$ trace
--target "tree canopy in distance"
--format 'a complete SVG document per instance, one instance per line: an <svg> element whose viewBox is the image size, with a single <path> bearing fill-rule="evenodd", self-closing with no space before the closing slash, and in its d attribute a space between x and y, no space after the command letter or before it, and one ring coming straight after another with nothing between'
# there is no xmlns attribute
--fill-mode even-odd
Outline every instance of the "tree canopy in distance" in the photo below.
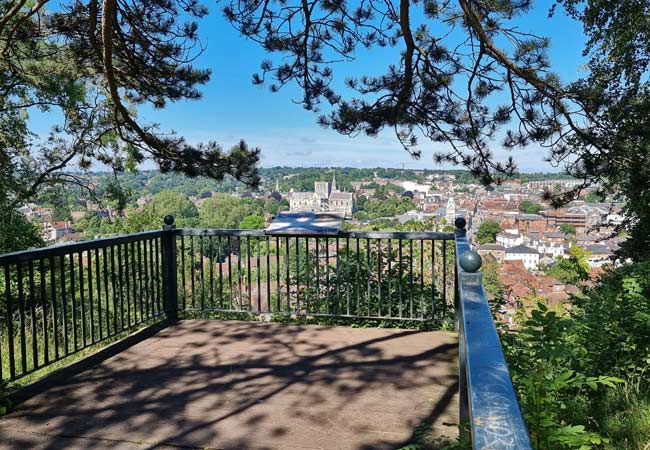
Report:
<svg viewBox="0 0 650 450"><path fill-rule="evenodd" d="M368 0L354 4L337 0L229 0L221 6L227 20L246 37L257 41L269 54L253 82L269 84L273 92L292 82L302 88L300 102L308 109L318 111L320 123L346 135L393 130L405 149L415 157L422 156L417 142L423 138L448 145L435 159L465 166L485 183L499 182L517 171L514 158L497 159L494 148L512 149L533 145L546 148L548 160L585 182L568 192L548 192L546 199L556 206L573 198L582 188L597 181L604 191L626 197L627 220L621 225L637 243L629 251L650 246L650 88L647 75L650 58L650 17L639 0L558 0L548 6L550 16L560 7L582 24L588 40L584 52L587 62L578 79L562 80L554 73L548 56L549 38L528 33L518 22L535 7L547 6L530 0L421 0ZM12 0L0 5L0 90L0 146L2 159L0 189L13 206L31 197L45 184L59 182L84 183L83 179L64 169L73 163L86 168L98 161L119 171L133 168L149 157L163 170L219 178L227 174L255 185L259 180L256 168L260 152L242 142L227 153L214 142L192 145L156 124L144 123L136 113L142 104L163 109L169 102L198 99L211 71L192 65L202 46L196 20L208 14L207 2L196 0L67 0L54 7L49 0ZM394 46L396 59L378 76L363 74L347 81L347 90L335 90L335 61L352 61L360 48ZM35 136L29 126L29 108L60 112L61 121L48 136Z"/></svg>

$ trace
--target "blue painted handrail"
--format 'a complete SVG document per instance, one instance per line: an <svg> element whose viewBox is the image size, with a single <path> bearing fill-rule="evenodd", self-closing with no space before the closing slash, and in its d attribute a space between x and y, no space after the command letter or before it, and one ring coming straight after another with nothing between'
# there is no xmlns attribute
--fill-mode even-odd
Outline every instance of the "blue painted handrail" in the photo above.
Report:
<svg viewBox="0 0 650 450"><path fill-rule="evenodd" d="M456 233L456 274L457 278L456 307L457 328L459 332L460 392L460 413L461 427L469 425L469 431L473 448L483 450L527 450L532 448L526 425L523 418L483 286L481 273L476 271L479 267L472 258L479 255L463 255L472 250L465 234L464 220L456 224L460 226Z"/></svg>

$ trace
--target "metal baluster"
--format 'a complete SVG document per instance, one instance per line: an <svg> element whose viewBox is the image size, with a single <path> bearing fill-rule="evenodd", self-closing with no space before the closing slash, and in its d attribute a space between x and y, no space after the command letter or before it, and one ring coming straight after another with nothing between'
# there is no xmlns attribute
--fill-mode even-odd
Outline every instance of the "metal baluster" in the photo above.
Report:
<svg viewBox="0 0 650 450"><path fill-rule="evenodd" d="M370 239L366 239L366 255L367 285L366 287L367 307L365 315L370 317L371 313L371 280L372 276L371 269L372 271L371 260L371 252Z"/></svg>
<svg viewBox="0 0 650 450"><path fill-rule="evenodd" d="M144 298L144 294L142 286L142 242L136 242L136 247L138 250L138 307L140 310L140 319L137 323L141 323L145 320L144 317L144 307L143 302ZM133 283L133 284L135 288L135 283Z"/></svg>
<svg viewBox="0 0 650 450"><path fill-rule="evenodd" d="M436 307L435 303L436 287L436 277L435 262L436 246L437 242L434 240L432 240L431 264L432 266L432 284L431 301L431 305L432 311L431 313L432 317L435 317Z"/></svg>
<svg viewBox="0 0 650 450"><path fill-rule="evenodd" d="M191 308L195 310L195 264L194 241L194 237L190 235L190 274L191 280L190 278L191 292L191 300L192 304Z"/></svg>
<svg viewBox="0 0 650 450"><path fill-rule="evenodd" d="M447 304L447 260L446 253L447 242L443 240L442 242L443 260L443 307L442 316L443 320L446 316Z"/></svg>
<svg viewBox="0 0 650 450"><path fill-rule="evenodd" d="M329 261L329 238L325 238L326 256L326 262L325 266L326 274L326 314L330 315L330 284Z"/></svg>
<svg viewBox="0 0 650 450"><path fill-rule="evenodd" d="M232 243L231 236L228 236L228 268L229 290L229 299L230 305L229 309L232 310L233 308L232 277L232 272L231 268L232 262L231 263L232 249Z"/></svg>
<svg viewBox="0 0 650 450"><path fill-rule="evenodd" d="M102 250L102 254L104 282L104 289L105 297L104 295L105 305L105 309L106 329L107 337L111 336L110 323L110 300L109 296L108 273L108 262L106 248L105 246Z"/></svg>
<svg viewBox="0 0 650 450"><path fill-rule="evenodd" d="M271 306L272 301L271 298L271 277L270 254L270 240L268 236L266 236L266 260L267 284L266 288L267 292L267 300L266 309L269 313L272 309Z"/></svg>
<svg viewBox="0 0 650 450"><path fill-rule="evenodd" d="M248 311L252 311L252 304L251 300L252 292L252 285L251 281L252 277L251 270L251 252L250 237L246 236L247 246L247 260L246 264L247 278L247 294Z"/></svg>
<svg viewBox="0 0 650 450"><path fill-rule="evenodd" d="M296 237L296 310L299 315L301 310L300 301L300 265L301 267L299 256L299 237Z"/></svg>
<svg viewBox="0 0 650 450"><path fill-rule="evenodd" d="M238 310L241 311L243 310L243 299L242 276L241 251L242 246L241 245L241 240L239 237L237 240L237 277L239 296L239 301Z"/></svg>
<svg viewBox="0 0 650 450"><path fill-rule="evenodd" d="M276 235L276 271L277 293L277 298L276 300L277 306L276 310L279 311L281 310L281 287L280 264L280 239Z"/></svg>
<svg viewBox="0 0 650 450"><path fill-rule="evenodd" d="M81 330L82 348L85 348L87 345L87 330L86 315L85 292L84 278L83 261L83 253L81 250L78 254L79 264L79 273L80 295Z"/></svg>
<svg viewBox="0 0 650 450"><path fill-rule="evenodd" d="M29 260L28 265L29 291L30 314L31 316L31 324L30 328L32 345L32 369L35 370L38 366L38 340L36 324L35 293L35 288L34 273L33 260Z"/></svg>
<svg viewBox="0 0 650 450"><path fill-rule="evenodd" d="M46 293L46 287L45 264L44 259L39 259L40 285L40 293L42 312L43 336L43 361L46 366L49 362L49 348L48 317ZM0 374L0 379L2 378Z"/></svg>
<svg viewBox="0 0 650 450"><path fill-rule="evenodd" d="M115 247L111 245L109 251L110 249L111 285L112 296L113 310L113 328L115 333L117 333L118 327L118 310L117 306L119 302L116 293L117 288L117 284L115 270Z"/></svg>
<svg viewBox="0 0 650 450"><path fill-rule="evenodd" d="M350 274L350 244L349 237L346 237L346 313L348 316L351 315L350 291L350 281L351 283Z"/></svg>
<svg viewBox="0 0 650 450"><path fill-rule="evenodd" d="M11 294L11 281L9 265L5 265L5 288L7 311L6 317L7 327L8 349L9 361L10 379L14 379L16 377L15 356L13 321L13 300Z"/></svg>
<svg viewBox="0 0 650 450"><path fill-rule="evenodd" d="M402 288L403 280L402 251L402 241L400 238L398 241L398 272L399 288L398 292L399 304L399 317L402 318L403 316L403 292Z"/></svg>
<svg viewBox="0 0 650 450"><path fill-rule="evenodd" d="M316 313L319 314L321 313L320 306L320 242L317 236L315 240L316 252L316 300L315 298L316 304Z"/></svg>
<svg viewBox="0 0 650 450"><path fill-rule="evenodd" d="M155 265L154 263L155 273L154 288L156 299L156 303L158 310L158 314L164 314L164 308L162 304L162 286L161 263L161 248L160 238L154 238L153 240L155 252Z"/></svg>
<svg viewBox="0 0 650 450"><path fill-rule="evenodd" d="M309 283L310 275L309 262L310 258L309 247L309 237L305 237L305 271L306 275L305 280L306 287L305 304L305 312L308 313L310 312L310 288Z"/></svg>
<svg viewBox="0 0 650 450"><path fill-rule="evenodd" d="M215 259L213 237L209 235L208 241L209 239L209 256L208 260L210 265L209 267L210 289L210 309L215 309L214 298L214 261Z"/></svg>
<svg viewBox="0 0 650 450"><path fill-rule="evenodd" d="M70 263L70 291L72 311L72 321L73 343L73 350L75 353L78 349L78 345L77 320L77 309L75 291L75 274L76 272L74 266L74 253L70 253L69 257Z"/></svg>
<svg viewBox="0 0 650 450"><path fill-rule="evenodd" d="M89 297L89 313L90 343L93 344L96 342L95 337L95 322L94 318L93 295L93 288L92 265L92 250L87 250L88 265L87 270L89 291L88 289Z"/></svg>
<svg viewBox="0 0 650 450"><path fill-rule="evenodd" d="M341 301L340 294L340 272L339 274L340 268L340 257L339 253L340 253L339 239L337 236L335 245L336 257L335 261L336 265L336 302L337 300L336 307L336 314L340 314L340 305Z"/></svg>
<svg viewBox="0 0 650 450"><path fill-rule="evenodd" d="M413 241L411 238L409 241L409 318L414 318L413 301L413 245Z"/></svg>
<svg viewBox="0 0 650 450"><path fill-rule="evenodd" d="M148 242L146 239L142 241L143 265L144 274L143 283L144 295L143 299L144 303L145 316L144 319L147 320L151 318L151 300L150 281L152 277L149 271L149 257Z"/></svg>
<svg viewBox="0 0 650 450"><path fill-rule="evenodd" d="M201 235L198 239L199 239L199 256L200 264L199 262L200 273L201 295L201 311L205 311L205 291L204 268L204 247L203 243L204 239Z"/></svg>
<svg viewBox="0 0 650 450"><path fill-rule="evenodd" d="M387 260L388 264L387 273L388 278L387 283L387 293L388 313L388 317L392 318L392 296L391 292L392 270L392 257L393 259L392 250L392 239L388 239L388 253Z"/></svg>
<svg viewBox="0 0 650 450"><path fill-rule="evenodd" d="M22 374L27 373L26 334L25 301L23 279L22 263L16 263L17 278L18 300L19 311L20 333L21 366Z"/></svg>
<svg viewBox="0 0 650 450"><path fill-rule="evenodd" d="M182 290L183 294L182 298L183 306L183 310L185 310L187 306L186 285L186 277L185 272L186 274L185 253L185 243L184 236L182 235L180 236L181 244L181 268Z"/></svg>
<svg viewBox="0 0 650 450"><path fill-rule="evenodd" d="M285 237L285 258L286 274L287 308L287 312L291 312L290 284L291 286L290 279L290 248L289 237Z"/></svg>
<svg viewBox="0 0 650 450"><path fill-rule="evenodd" d="M122 330L126 329L125 323L124 304L124 299L123 278L124 272L123 268L122 255L122 246L118 244L117 248L118 270L119 288L120 310L120 318L121 326ZM128 287L127 290L128 293Z"/></svg>
<svg viewBox="0 0 650 450"><path fill-rule="evenodd" d="M378 305L377 316L382 318L382 299L381 295L382 291L381 286L382 282L381 273L381 262L382 258L381 243L381 239L377 239L377 267L378 281L377 285L378 291Z"/></svg>
<svg viewBox="0 0 650 450"><path fill-rule="evenodd" d="M65 265L65 256L61 255L59 259L60 265L61 298L61 303L62 307L61 311L62 317L62 321L64 344L64 353L66 357L69 353L69 338L68 334L67 313L67 301L66 288Z"/></svg>
<svg viewBox="0 0 650 450"><path fill-rule="evenodd" d="M424 244L423 240L420 240L420 318L424 319L424 276L425 272L424 271Z"/></svg>
<svg viewBox="0 0 650 450"><path fill-rule="evenodd" d="M50 297L52 314L53 331L54 345L55 355L55 359L59 359L59 347L58 324L58 310L56 300L56 269L55 260L52 256L49 258L50 266L50 285L51 293Z"/></svg>
<svg viewBox="0 0 650 450"><path fill-rule="evenodd" d="M360 238L356 238L356 315L360 315L360 300L361 296L360 289Z"/></svg>
<svg viewBox="0 0 650 450"><path fill-rule="evenodd" d="M257 244L257 268L256 266L257 274L257 312L261 312L262 309L261 304L262 297L261 292L261 272L260 243L260 239L258 236L256 240Z"/></svg>
<svg viewBox="0 0 650 450"><path fill-rule="evenodd" d="M157 312L162 310L159 299L160 299L158 284L159 277L157 265L158 256L157 255L158 240L154 238L149 241L150 263L150 270L151 290L152 298L151 305L152 317L155 317Z"/></svg>
<svg viewBox="0 0 650 450"><path fill-rule="evenodd" d="M223 305L223 270L224 254L223 249L222 240L221 236L218 236L218 251L219 273L219 301L220 309L224 310Z"/></svg>
<svg viewBox="0 0 650 450"><path fill-rule="evenodd" d="M127 319L127 327L131 327L133 324L133 316L131 306L132 299L131 284L131 279L128 268L134 264L129 261L129 244L124 244L124 253L125 257L124 264L124 271L126 288L125 292L126 292Z"/></svg>

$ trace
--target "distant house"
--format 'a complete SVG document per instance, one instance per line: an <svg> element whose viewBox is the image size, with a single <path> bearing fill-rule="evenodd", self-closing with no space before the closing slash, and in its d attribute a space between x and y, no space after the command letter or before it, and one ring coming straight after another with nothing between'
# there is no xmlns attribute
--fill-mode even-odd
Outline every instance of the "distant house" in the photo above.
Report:
<svg viewBox="0 0 650 450"><path fill-rule="evenodd" d="M497 243L506 248L508 248L523 244L524 237L520 234L513 234L503 232L497 233L496 238Z"/></svg>
<svg viewBox="0 0 650 450"><path fill-rule="evenodd" d="M520 214L515 217L515 223L520 234L521 233L528 234L532 232L541 232L545 231L547 225L546 220L543 216L536 214Z"/></svg>
<svg viewBox="0 0 650 450"><path fill-rule="evenodd" d="M596 268L601 267L605 264L608 263L613 255L613 251L608 247L604 245L600 244L593 244L591 245L587 245L585 249L589 253L588 262L590 268Z"/></svg>
<svg viewBox="0 0 650 450"><path fill-rule="evenodd" d="M492 244L483 244L478 247L478 251L479 255L484 256L490 255L494 257L496 261L500 264L505 261L505 253L506 249L502 245L496 244L490 243Z"/></svg>
<svg viewBox="0 0 650 450"><path fill-rule="evenodd" d="M538 250L534 248L523 245L519 245L512 247L505 249L505 261L514 261L519 260L523 262L525 268L530 270L533 269L537 269L539 263L540 255Z"/></svg>
<svg viewBox="0 0 650 450"><path fill-rule="evenodd" d="M72 233L72 228L70 222L66 221L61 221L57 222L43 222L43 234L44 240L49 241L55 241L59 239L65 235Z"/></svg>

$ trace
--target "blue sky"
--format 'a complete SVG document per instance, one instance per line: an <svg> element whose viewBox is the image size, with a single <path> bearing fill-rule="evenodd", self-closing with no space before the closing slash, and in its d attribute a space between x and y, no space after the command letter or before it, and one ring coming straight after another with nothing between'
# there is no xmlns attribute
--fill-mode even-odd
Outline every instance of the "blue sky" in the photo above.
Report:
<svg viewBox="0 0 650 450"><path fill-rule="evenodd" d="M193 142L215 140L227 149L242 138L252 145L262 148L261 166L280 165L307 166L402 167L403 162L407 168L441 168L432 161L433 152L446 147L422 141L423 157L415 162L401 147L390 130L375 138L361 136L351 139L316 125L316 115L290 100L301 97L298 90L292 86L273 94L266 87L254 86L251 82L251 75L256 72L262 59L268 57L257 44L245 40L222 19L217 4L211 3L211 14L200 23L200 33L207 50L196 60L196 66L212 68L212 80L203 88L204 98L197 101L169 104L164 110L140 109L142 119L159 122L164 130L172 129ZM549 1L538 1L538 7L518 23L522 30L534 32L552 37L551 57L554 69L564 79L574 78L582 61L581 55L584 39L579 24L560 14L548 19ZM383 73L388 64L395 61L394 50L376 49L359 55L359 60L335 69L341 81L347 76L359 73ZM525 150L516 150L514 155L521 171L552 171L552 167L543 161L543 151L532 147Z"/></svg>

